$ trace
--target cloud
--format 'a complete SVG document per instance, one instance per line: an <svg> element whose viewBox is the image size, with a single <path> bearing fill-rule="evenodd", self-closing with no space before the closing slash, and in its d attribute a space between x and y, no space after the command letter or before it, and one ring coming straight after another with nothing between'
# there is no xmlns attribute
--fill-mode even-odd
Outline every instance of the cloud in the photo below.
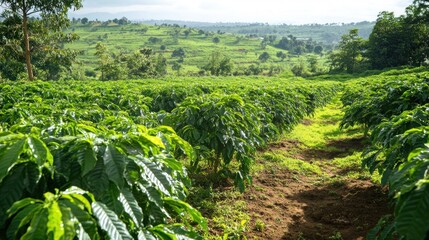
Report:
<svg viewBox="0 0 429 240"><path fill-rule="evenodd" d="M168 3L169 3L173 0L120 0L122 1L114 0L84 0L82 5L86 8L111 7L124 7L132 5L160 5Z"/></svg>
<svg viewBox="0 0 429 240"><path fill-rule="evenodd" d="M128 13L133 16L143 16L142 19L160 19L220 22L258 22L281 23L293 23L298 24L307 23L346 22L371 21L375 20L379 12L384 11L393 11L397 14L403 14L405 7L411 4L413 0L326 0L322 1L318 0L301 0L297 1L287 0L181 0L110 0L104 1L86 0L80 13L103 12L115 14L121 13L125 15Z"/></svg>

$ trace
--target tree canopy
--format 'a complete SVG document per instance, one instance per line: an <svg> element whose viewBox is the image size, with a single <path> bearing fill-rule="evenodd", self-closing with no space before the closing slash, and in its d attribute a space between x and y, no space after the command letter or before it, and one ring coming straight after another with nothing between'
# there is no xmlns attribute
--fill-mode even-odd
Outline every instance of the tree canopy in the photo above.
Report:
<svg viewBox="0 0 429 240"><path fill-rule="evenodd" d="M15 53L9 55L14 56L13 60L16 68L21 62L25 63L28 79L33 81L34 77L33 67L34 63L31 57L38 52L45 52L52 57L52 53L56 53L57 59L60 65L68 65L69 61L65 64L61 63L63 57L59 57L61 54L70 56L68 52L63 51L62 53L56 45L51 43L73 40L73 36L61 33L61 29L68 26L69 22L67 17L67 13L70 9L74 10L79 9L82 5L82 0L24 0L20 1L12 0L0 0L0 5L4 8L2 15L5 19L2 24L1 32L4 37L0 40L7 46L8 50ZM43 42L47 43L44 48L40 46ZM37 14L38 18L32 18L30 17ZM11 66L7 66L9 69ZM57 65L55 68L59 68Z"/></svg>

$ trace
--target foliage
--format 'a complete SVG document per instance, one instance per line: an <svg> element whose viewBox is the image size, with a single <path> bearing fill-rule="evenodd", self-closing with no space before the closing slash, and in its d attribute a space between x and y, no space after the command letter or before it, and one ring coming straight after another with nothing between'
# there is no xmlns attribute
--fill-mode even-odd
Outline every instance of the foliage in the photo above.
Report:
<svg viewBox="0 0 429 240"><path fill-rule="evenodd" d="M390 76L353 83L342 100L346 108L346 113L341 126L349 126L357 123L364 124L371 132L371 145L364 154L363 165L369 168L371 173L378 171L382 177L382 184L389 186L390 195L395 201L394 216L381 219L378 225L368 235L368 239L426 239L429 231L429 195L428 174L427 170L429 166L429 137L428 133L429 127L429 88L428 75L426 73L419 75L410 74L399 76Z"/></svg>
<svg viewBox="0 0 429 240"><path fill-rule="evenodd" d="M214 51L211 56L208 63L204 66L203 65L202 69L208 71L211 75L222 76L226 76L231 74L234 66L232 59L226 55L219 51Z"/></svg>
<svg viewBox="0 0 429 240"><path fill-rule="evenodd" d="M331 70L346 71L349 73L353 73L360 69L363 59L362 52L364 45L364 40L358 34L358 29L353 29L347 34L342 36L341 40L339 44L338 51L331 54L330 57L331 66Z"/></svg>
<svg viewBox="0 0 429 240"><path fill-rule="evenodd" d="M73 52L62 49L61 44L67 41L72 41L75 36L63 34L62 30L66 27L68 27L69 21L67 17L67 12L71 9L80 9L82 0L66 0L44 1L25 1L1 0L0 4L3 8L2 16L7 19L1 24L5 26L0 29L2 32L2 37L1 41L6 41L10 51L14 52L9 55L16 63L26 64L28 79L34 80L33 68L33 64L41 64L44 68L41 69L49 72L49 79L57 77L60 66L66 66L72 62L75 56ZM34 50L39 53L43 60L39 59L32 59ZM40 15L40 19L29 19L32 14ZM13 34L7 34L3 32L13 30ZM17 79L15 75L10 79ZM14 71L18 71L16 65Z"/></svg>
<svg viewBox="0 0 429 240"><path fill-rule="evenodd" d="M31 236L37 238L54 234L72 239L76 232L80 232L80 238L88 236L92 239L104 236L114 239L136 237L141 234L163 238L165 234L179 233L184 225L171 231L158 229L174 227L163 226L174 216L182 218L186 224L187 216L205 229L206 225L200 214L184 202L188 180L183 166L168 153L176 147L190 149L185 142L179 143L173 131L165 128L151 129L132 124L121 132L102 128L98 129L92 126L70 122L65 124L53 125L46 129L40 129L26 125L16 125L11 127L9 132L2 132L0 140L3 144L0 153L1 160L0 173L0 192L8 198L1 199L0 223L2 229L17 237L24 233L24 237ZM94 196L87 199L76 194ZM86 191L76 190L69 190L77 187ZM44 205L39 199L45 198ZM196 233L189 232L191 237ZM66 192L58 194L58 190ZM69 197L69 192L75 195ZM190 224L185 225L192 229Z"/></svg>
<svg viewBox="0 0 429 240"><path fill-rule="evenodd" d="M98 62L99 66L96 70L102 71L101 72L100 80L106 80L135 79L165 75L167 63L165 58L160 54L156 57L152 50L145 48L133 53L121 53L117 56L112 56L109 52L106 46L99 41L96 46L96 50L95 55L99 58Z"/></svg>
<svg viewBox="0 0 429 240"><path fill-rule="evenodd" d="M262 62L266 62L270 57L269 53L265 52L264 52L257 58Z"/></svg>
<svg viewBox="0 0 429 240"><path fill-rule="evenodd" d="M372 68L381 69L388 67L395 67L405 65L419 66L425 62L429 53L429 43L426 37L429 33L427 21L420 19L420 10L416 6L412 5L407 8L405 16L395 17L393 13L389 12L382 12L379 16L373 31L369 37L367 54Z"/></svg>

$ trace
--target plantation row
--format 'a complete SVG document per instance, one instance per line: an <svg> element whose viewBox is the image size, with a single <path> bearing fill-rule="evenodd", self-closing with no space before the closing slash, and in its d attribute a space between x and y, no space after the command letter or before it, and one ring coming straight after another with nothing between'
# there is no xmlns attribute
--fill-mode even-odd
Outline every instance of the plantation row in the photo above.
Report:
<svg viewBox="0 0 429 240"><path fill-rule="evenodd" d="M428 173L429 165L429 72L417 74L408 74L397 76L378 76L364 80L360 79L351 84L346 91L342 100L345 107L345 116L340 126L346 127L361 123L371 135L372 146L365 151L363 164L369 168L371 172L378 171L382 177L382 184L389 186L390 196L395 200L395 210L393 216L384 217L373 231L369 233L368 239L427 239L429 231L429 177Z"/></svg>
<svg viewBox="0 0 429 240"><path fill-rule="evenodd" d="M61 82L9 83L0 85L0 218L0 238L46 239L106 239L201 239L200 235L207 230L207 223L198 211L185 202L190 180L182 160L188 160L192 169L196 169L202 160L214 171L234 179L240 190L244 190L246 182L250 181L249 173L255 151L283 132L289 130L305 116L313 113L316 108L327 103L342 86L336 83L297 82L274 79L269 81L256 79L246 80L232 78L223 80L209 79L204 80L180 81L171 80L115 82ZM236 171L228 167L234 159L239 163Z"/></svg>

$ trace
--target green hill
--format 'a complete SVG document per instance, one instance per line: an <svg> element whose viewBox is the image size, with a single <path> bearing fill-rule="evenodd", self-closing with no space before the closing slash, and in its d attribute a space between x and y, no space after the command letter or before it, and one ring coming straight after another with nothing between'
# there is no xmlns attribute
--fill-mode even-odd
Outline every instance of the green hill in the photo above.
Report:
<svg viewBox="0 0 429 240"><path fill-rule="evenodd" d="M182 74L193 75L198 73L201 67L205 65L214 51L220 51L233 60L235 72L247 68L251 65L257 65L268 73L272 69L290 69L292 65L295 65L302 62L307 62L307 58L316 59L322 67L325 60L323 56L312 54L301 54L301 56L290 54L285 50L274 47L275 43L262 45L264 38L231 33L216 33L188 27L180 27L177 25L149 25L136 23L123 25L92 22L87 24L73 24L70 30L80 36L79 40L67 46L82 53L78 58L86 70L96 69L97 59L95 55L95 47L98 42L104 43L111 53L117 54L121 52L133 52L143 48L150 48L154 50L156 54L162 54L167 60L169 73L172 71L171 66L180 59L172 56L173 51L182 48L185 53L182 64ZM268 53L270 57L265 61L259 60L259 56L264 52ZM275 55L280 51L284 52L286 57L281 59ZM220 40L216 43L216 39Z"/></svg>

